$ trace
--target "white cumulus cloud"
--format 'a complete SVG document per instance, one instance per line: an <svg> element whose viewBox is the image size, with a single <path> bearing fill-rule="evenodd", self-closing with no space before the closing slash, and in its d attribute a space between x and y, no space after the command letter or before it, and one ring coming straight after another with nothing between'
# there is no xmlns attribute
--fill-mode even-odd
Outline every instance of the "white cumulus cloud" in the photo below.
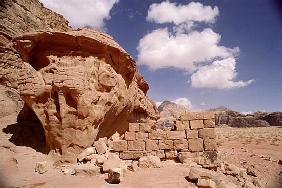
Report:
<svg viewBox="0 0 282 188"><path fill-rule="evenodd" d="M192 2L186 5L177 5L176 3L172 3L168 1L165 1L159 4L155 3L151 5L150 6L148 12L147 20L150 21L158 23L173 23L177 25L186 22L186 23L193 22L202 22L211 23L215 21L215 17L219 14L219 11L217 7L212 8L211 6L205 6L200 3L196 2Z"/></svg>
<svg viewBox="0 0 282 188"><path fill-rule="evenodd" d="M200 88L208 88L227 89L244 87L252 83L255 80L241 81L243 80L238 81L234 81L235 78L236 80L237 75L236 68L235 70L236 60L233 58L229 58L221 60L215 61L212 64L200 67L196 72L192 74L191 78L192 84L193 87Z"/></svg>
<svg viewBox="0 0 282 188"><path fill-rule="evenodd" d="M204 88L227 89L244 87L252 83L254 80L242 81L243 80L236 81L237 76L235 60L239 53L239 48L235 47L231 48L220 45L221 35L215 32L209 27L200 30L193 27L200 23L214 23L217 15L219 15L219 11L217 7L206 6L200 3L191 2L191 3L184 5L169 2L169 1L151 5L148 11L147 20L153 22L161 24L166 23L171 23L175 26L171 28L167 27L161 27L152 31L141 38L137 47L138 54L137 57L138 64L147 66L152 70L171 67L185 70L191 75L192 87Z"/></svg>
<svg viewBox="0 0 282 188"><path fill-rule="evenodd" d="M137 48L138 52L138 63L142 65L147 65L150 69L154 70L162 68L170 67L174 67L190 71L194 70L197 63L209 61L213 60L216 58L224 58L229 57L238 52L238 48L233 48L233 49L218 45L220 39L220 35L214 32L209 28L205 29L201 32L195 31L189 32L188 34L182 33L173 34L168 31L168 28L162 28L153 31L144 36L139 42L139 44Z"/></svg>
<svg viewBox="0 0 282 188"><path fill-rule="evenodd" d="M40 0L40 2L44 4L44 6L62 15L69 21L71 26L74 27L84 27L86 26L96 28L103 28L105 20L111 19L110 18L110 11L115 3L118 3L119 0L85 0L81 1L79 0Z"/></svg>
<svg viewBox="0 0 282 188"><path fill-rule="evenodd" d="M181 105L190 109L192 109L192 104L190 100L184 97L185 98L179 98L172 101L173 102L179 105Z"/></svg>
<svg viewBox="0 0 282 188"><path fill-rule="evenodd" d="M192 107L193 107L191 102L188 98L182 97L183 98L178 98L174 100L172 100L170 101L176 104L181 105L187 108L192 109ZM158 107L164 102L162 101L157 101L156 104L157 108Z"/></svg>

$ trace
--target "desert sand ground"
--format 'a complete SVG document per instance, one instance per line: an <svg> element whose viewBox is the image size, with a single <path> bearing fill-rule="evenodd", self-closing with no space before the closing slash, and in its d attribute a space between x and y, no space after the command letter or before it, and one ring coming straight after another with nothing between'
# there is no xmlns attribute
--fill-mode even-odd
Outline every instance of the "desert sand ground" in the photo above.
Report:
<svg viewBox="0 0 282 188"><path fill-rule="evenodd" d="M0 120L0 187L81 187L90 187L94 188L98 187L149 188L167 188L178 187L176 188L193 187L185 178L188 174L190 168L184 165L173 163L162 168L156 169L140 169L135 172L128 172L122 182L117 185L110 185L105 180L107 175L103 174L98 176L87 177L81 176L63 175L59 169L54 168L43 174L39 174L34 172L35 163L39 161L51 160L48 156L38 152L31 148L24 146L16 146L8 140L13 136L2 131L9 124L14 123L15 119L8 117ZM268 128L217 128L219 151L219 155L220 159L234 164L240 167L244 167L248 165L254 165L258 175L267 183L267 187L275 188L282 187L282 165L278 165L278 160L282 158L282 128L278 127L270 127Z"/></svg>

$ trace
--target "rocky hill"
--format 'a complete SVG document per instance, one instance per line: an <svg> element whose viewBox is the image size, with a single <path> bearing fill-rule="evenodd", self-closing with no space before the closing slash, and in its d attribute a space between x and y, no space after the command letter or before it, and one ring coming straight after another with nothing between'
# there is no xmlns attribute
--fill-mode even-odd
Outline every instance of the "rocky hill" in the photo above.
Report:
<svg viewBox="0 0 282 188"><path fill-rule="evenodd" d="M242 114L239 112L231 110L225 107L218 107L220 108L216 108L208 110L209 111L214 111L216 115L215 122L217 126L226 125L232 127L257 127L278 126L282 126L282 112L256 112L252 114Z"/></svg>
<svg viewBox="0 0 282 188"><path fill-rule="evenodd" d="M191 110L182 105L180 105L170 101L164 101L158 106L158 110L160 113L160 117L171 117L178 118L181 114L183 112L189 110Z"/></svg>

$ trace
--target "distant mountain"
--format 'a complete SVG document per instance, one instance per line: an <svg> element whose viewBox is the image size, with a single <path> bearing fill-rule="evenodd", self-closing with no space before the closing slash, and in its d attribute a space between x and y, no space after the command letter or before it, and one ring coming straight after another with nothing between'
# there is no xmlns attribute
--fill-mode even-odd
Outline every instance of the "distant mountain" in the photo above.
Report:
<svg viewBox="0 0 282 188"><path fill-rule="evenodd" d="M215 122L216 126L218 126L227 125L231 127L257 127L278 126L282 126L282 112L256 112L252 114L243 114L239 112L230 109L223 106L219 106L221 107L213 108L206 111L211 111L215 112Z"/></svg>
<svg viewBox="0 0 282 188"><path fill-rule="evenodd" d="M160 116L161 118L165 118L169 117L178 118L181 114L183 112L189 110L190 112L190 109L189 108L182 105L180 105L170 101L164 101L159 105L158 110L160 112Z"/></svg>

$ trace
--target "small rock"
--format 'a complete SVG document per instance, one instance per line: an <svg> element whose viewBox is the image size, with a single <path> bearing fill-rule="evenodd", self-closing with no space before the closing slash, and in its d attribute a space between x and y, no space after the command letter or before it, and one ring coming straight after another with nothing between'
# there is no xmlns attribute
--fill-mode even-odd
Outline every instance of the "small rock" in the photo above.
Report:
<svg viewBox="0 0 282 188"><path fill-rule="evenodd" d="M241 171L245 171L245 169L241 168L238 167L232 164L227 164L226 162L225 167L225 174L226 174L230 175L235 176L239 175Z"/></svg>
<svg viewBox="0 0 282 188"><path fill-rule="evenodd" d="M100 172L100 167L96 166L92 164L83 164L75 166L74 171L75 169L75 175L85 175L90 176L102 174Z"/></svg>
<svg viewBox="0 0 282 188"><path fill-rule="evenodd" d="M131 161L133 162L129 165L128 165L127 169L133 172L136 172L137 171L139 167L138 166L138 161Z"/></svg>
<svg viewBox="0 0 282 188"><path fill-rule="evenodd" d="M44 162L37 162L35 166L35 172L39 172L37 173L42 174L48 171L48 166L47 161L42 161Z"/></svg>
<svg viewBox="0 0 282 188"><path fill-rule="evenodd" d="M197 186L200 188L215 188L216 187L216 183L210 179L198 179Z"/></svg>
<svg viewBox="0 0 282 188"><path fill-rule="evenodd" d="M96 154L97 153L95 147L91 147L87 148L79 154L77 158L79 162L84 161L82 160L87 160L87 156L88 157L93 154Z"/></svg>
<svg viewBox="0 0 282 188"><path fill-rule="evenodd" d="M257 177L257 173L253 165L252 165L248 167L246 172L247 174L252 176Z"/></svg>
<svg viewBox="0 0 282 188"><path fill-rule="evenodd" d="M192 167L190 170L188 177L188 180L192 182L197 182L197 180L201 178L208 179L212 178L212 176L213 176L209 170L201 168L196 168Z"/></svg>
<svg viewBox="0 0 282 188"><path fill-rule="evenodd" d="M110 158L106 160L105 161L102 167L102 171L105 173L105 172L109 172L110 169L117 168L121 168L125 169L127 168L124 162L125 161L123 161L119 159L114 158Z"/></svg>
<svg viewBox="0 0 282 188"><path fill-rule="evenodd" d="M282 160L279 160L278 163L280 165L282 165Z"/></svg>
<svg viewBox="0 0 282 188"><path fill-rule="evenodd" d="M105 142L105 141L99 139L99 140L94 142L94 145L98 154L100 155L106 153L107 151L107 146Z"/></svg>
<svg viewBox="0 0 282 188"><path fill-rule="evenodd" d="M75 170L72 166L68 165L63 166L61 168L61 172L65 175L75 175Z"/></svg>
<svg viewBox="0 0 282 188"><path fill-rule="evenodd" d="M150 155L149 156L145 156L140 158L139 161L139 167L144 168L160 168L162 165L159 157Z"/></svg>
<svg viewBox="0 0 282 188"><path fill-rule="evenodd" d="M111 140L113 141L117 141L121 139L120 134L117 132L115 133L111 136Z"/></svg>
<svg viewBox="0 0 282 188"><path fill-rule="evenodd" d="M110 169L108 173L108 180L107 178L108 183L115 184L119 184L122 180L123 174L123 170L120 168L112 168L114 169Z"/></svg>

